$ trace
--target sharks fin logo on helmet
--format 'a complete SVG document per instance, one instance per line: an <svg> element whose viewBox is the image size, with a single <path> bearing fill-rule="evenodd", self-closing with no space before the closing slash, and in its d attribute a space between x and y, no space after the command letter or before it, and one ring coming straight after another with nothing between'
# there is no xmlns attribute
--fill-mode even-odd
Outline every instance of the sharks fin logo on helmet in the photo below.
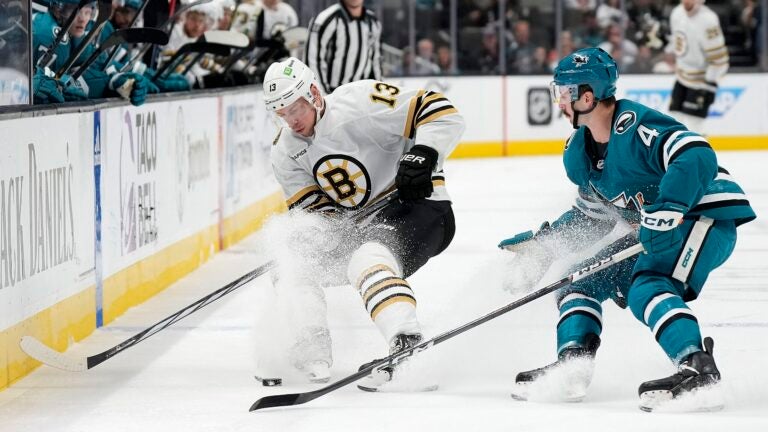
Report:
<svg viewBox="0 0 768 432"><path fill-rule="evenodd" d="M578 54L574 54L573 56L573 60L576 67L580 67L589 63L589 57L587 56L582 55Z"/></svg>

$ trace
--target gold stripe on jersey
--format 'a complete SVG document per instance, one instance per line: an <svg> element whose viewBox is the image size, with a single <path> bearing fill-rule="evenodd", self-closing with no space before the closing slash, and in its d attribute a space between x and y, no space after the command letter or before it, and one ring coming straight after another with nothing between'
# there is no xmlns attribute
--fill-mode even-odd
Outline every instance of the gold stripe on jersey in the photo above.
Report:
<svg viewBox="0 0 768 432"><path fill-rule="evenodd" d="M424 112L428 110L429 106L435 103L443 101L448 101L441 93L429 92L423 97L422 105L414 117L416 118L420 117Z"/></svg>
<svg viewBox="0 0 768 432"><path fill-rule="evenodd" d="M416 301L413 297L404 295L399 295L387 299L383 301L378 304L371 310L370 314L372 319L375 320L376 316L384 309L389 306L395 303L402 302L411 303L415 308L416 304Z"/></svg>
<svg viewBox="0 0 768 432"><path fill-rule="evenodd" d="M286 200L286 203L289 208L293 207L298 203L309 197L310 195L315 194L320 192L320 188L316 185L312 185L302 189Z"/></svg>
<svg viewBox="0 0 768 432"><path fill-rule="evenodd" d="M433 178L432 181L433 187L438 186L445 186L445 180L443 179L439 179Z"/></svg>
<svg viewBox="0 0 768 432"><path fill-rule="evenodd" d="M417 95L412 98L409 105L408 115L407 115L405 127L402 135L407 138L413 139L414 134L413 121L415 114L420 107L421 101L420 103L421 98L424 93L424 90L418 90Z"/></svg>
<svg viewBox="0 0 768 432"><path fill-rule="evenodd" d="M729 55L727 51L715 55L709 56L706 57L706 61L709 63L714 63L718 61L718 60L722 61L723 60L727 61L729 59Z"/></svg>
<svg viewBox="0 0 768 432"><path fill-rule="evenodd" d="M417 128L425 124L433 121L441 117L458 112L454 107L450 106L444 106L434 111L426 117L418 119L416 126Z"/></svg>
<svg viewBox="0 0 768 432"><path fill-rule="evenodd" d="M310 211L323 211L327 206L329 210L330 209L335 209L334 202L327 195L323 194L318 194L314 202L309 205L305 207L305 210Z"/></svg>
<svg viewBox="0 0 768 432"><path fill-rule="evenodd" d="M282 132L283 128L279 128L279 129L273 141L273 145L276 145L278 142Z"/></svg>

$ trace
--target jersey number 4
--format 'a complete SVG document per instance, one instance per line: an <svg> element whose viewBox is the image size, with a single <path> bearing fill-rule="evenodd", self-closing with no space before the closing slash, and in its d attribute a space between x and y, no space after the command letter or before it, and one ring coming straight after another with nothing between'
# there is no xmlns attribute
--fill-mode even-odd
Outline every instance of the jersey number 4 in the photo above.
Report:
<svg viewBox="0 0 768 432"><path fill-rule="evenodd" d="M396 97L400 92L400 88L381 82L376 82L374 86L374 93L371 94L370 99L375 103L382 103L387 105L391 108L394 108L396 101Z"/></svg>
<svg viewBox="0 0 768 432"><path fill-rule="evenodd" d="M652 129L645 126L641 124L642 125L638 125L637 132L644 144L648 147L652 146L653 139L659 135L659 133L656 129Z"/></svg>

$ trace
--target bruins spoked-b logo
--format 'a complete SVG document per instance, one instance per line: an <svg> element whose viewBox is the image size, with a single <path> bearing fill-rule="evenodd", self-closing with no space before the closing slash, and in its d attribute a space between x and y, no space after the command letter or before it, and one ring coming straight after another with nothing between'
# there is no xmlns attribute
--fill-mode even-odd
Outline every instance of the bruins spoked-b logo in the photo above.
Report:
<svg viewBox="0 0 768 432"><path fill-rule="evenodd" d="M317 183L324 192L340 205L350 208L356 208L365 204L369 199L371 192L371 183L369 174L363 165L353 157L345 155L328 155L319 160L314 166L313 171Z"/></svg>

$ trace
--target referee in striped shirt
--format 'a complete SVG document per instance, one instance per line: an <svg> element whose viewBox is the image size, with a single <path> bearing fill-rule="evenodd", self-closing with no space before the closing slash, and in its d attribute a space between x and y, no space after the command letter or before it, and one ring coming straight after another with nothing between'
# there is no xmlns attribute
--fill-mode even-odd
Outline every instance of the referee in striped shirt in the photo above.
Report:
<svg viewBox="0 0 768 432"><path fill-rule="evenodd" d="M363 0L340 0L338 4L333 5L319 13L310 23L305 62L315 73L325 93L329 94L343 84L362 79L374 79L378 80L382 79L380 48L381 24L370 9L363 8Z"/></svg>

